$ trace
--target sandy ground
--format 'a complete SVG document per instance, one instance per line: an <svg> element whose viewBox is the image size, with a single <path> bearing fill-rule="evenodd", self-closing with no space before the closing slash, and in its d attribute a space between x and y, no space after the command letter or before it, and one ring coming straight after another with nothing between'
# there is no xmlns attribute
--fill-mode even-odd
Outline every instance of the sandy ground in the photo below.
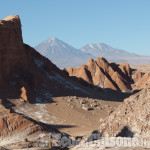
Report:
<svg viewBox="0 0 150 150"><path fill-rule="evenodd" d="M86 98L73 96L69 96L65 97L53 97L53 101L50 103L40 104L31 104L26 102L21 99L12 99L10 100L13 105L12 108L16 113L19 113L29 117L39 122L52 125L53 127L58 129L60 132L69 134L72 138L74 138L78 136L83 136L88 137L93 131L98 129L100 122L101 119L103 119L116 109L121 102L117 102L107 101L99 99ZM13 149L19 149L19 147L22 147L22 143L18 142L14 143L9 143L6 148ZM39 139L39 135L38 134L27 138L30 141L38 139Z"/></svg>
<svg viewBox="0 0 150 150"><path fill-rule="evenodd" d="M62 132L67 133L72 137L82 136L87 137L95 130L97 130L100 124L100 120L103 119L116 109L121 102L111 101L107 101L99 99L86 98L73 96L68 96L66 97L53 97L53 101L50 103L40 104L31 104L24 101L20 99L11 99L11 101L14 105L13 108L16 112L21 113L34 119L34 120L49 124L56 128ZM68 149L79 150L95 150L93 149L114 150L143 150L145 149L140 147L138 148L85 148L71 148L71 147ZM7 145L7 148L16 150L21 149L18 147L22 147L22 143L19 142L17 143ZM39 148L34 147L36 148L24 148L24 150L28 149L35 150L45 150L49 148ZM28 137L29 140L33 140L33 138L39 138L38 135L34 135L34 137Z"/></svg>
<svg viewBox="0 0 150 150"><path fill-rule="evenodd" d="M131 68L136 69L137 71L146 72L144 73L149 72L150 72L150 65L133 65L135 66L131 66Z"/></svg>
<svg viewBox="0 0 150 150"><path fill-rule="evenodd" d="M73 96L72 97L68 96L66 97L57 97L53 98L53 102L52 103L42 104L32 104L21 102L16 101L18 100L13 100L13 101L16 106L14 109L16 112L24 114L36 120L36 121L40 121L46 123L51 124L55 127L62 132L68 133L69 135L74 136L82 136L89 135L93 130L97 130L99 126L100 122L100 119L103 119L112 112L116 109L121 102L114 102L88 98L84 98Z"/></svg>

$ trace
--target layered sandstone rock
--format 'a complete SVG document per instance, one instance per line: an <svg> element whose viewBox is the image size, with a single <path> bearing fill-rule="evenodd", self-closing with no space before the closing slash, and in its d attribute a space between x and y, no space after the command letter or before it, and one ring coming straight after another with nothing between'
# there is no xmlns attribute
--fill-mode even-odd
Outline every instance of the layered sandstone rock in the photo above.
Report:
<svg viewBox="0 0 150 150"><path fill-rule="evenodd" d="M136 83L135 81L134 89L136 90L140 90L144 88L149 85L150 85L150 73L145 73L145 74L139 77L137 81Z"/></svg>
<svg viewBox="0 0 150 150"><path fill-rule="evenodd" d="M136 73L135 71L135 75L134 73L132 77L134 83L140 82L139 81L143 76L145 74L139 71L137 71Z"/></svg>
<svg viewBox="0 0 150 150"><path fill-rule="evenodd" d="M26 130L26 136L29 134L33 133L41 129L41 127L40 126L36 126L34 123L29 120L24 118L24 117L17 114L11 113L9 114L8 115L1 118L0 119L0 127L1 131L0 134L0 138L4 138L4 137L13 135L14 134L19 134L16 132L25 132L24 130Z"/></svg>
<svg viewBox="0 0 150 150"><path fill-rule="evenodd" d="M0 80L1 86L4 84L4 80L7 80L7 75L12 71L17 68L27 67L28 60L27 53L24 46L22 38L21 24L20 21L19 16L10 16L2 20L0 20Z"/></svg>
<svg viewBox="0 0 150 150"><path fill-rule="evenodd" d="M149 127L150 119L150 86L147 87L140 92L130 97L123 102L114 112L103 121L101 122L100 127L100 131L102 135L106 135L107 134L110 136L122 136L129 137L138 136L142 135L145 136L150 134L150 125Z"/></svg>
<svg viewBox="0 0 150 150"><path fill-rule="evenodd" d="M98 58L95 60L91 59L85 64L87 65L82 65L81 67L77 67L64 69L67 73L68 71L69 76L74 76L82 79L90 84L106 89L110 89L120 91L127 92L131 91L131 84L130 86L131 78L131 70L129 64L125 63L117 64L113 63L109 63L106 59L102 57L103 58Z"/></svg>

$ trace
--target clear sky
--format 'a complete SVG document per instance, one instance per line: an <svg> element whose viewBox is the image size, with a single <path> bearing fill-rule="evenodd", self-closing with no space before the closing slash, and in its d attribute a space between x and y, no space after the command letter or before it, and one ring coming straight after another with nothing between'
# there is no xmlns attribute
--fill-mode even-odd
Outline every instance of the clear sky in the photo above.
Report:
<svg viewBox="0 0 150 150"><path fill-rule="evenodd" d="M76 48L80 48L88 43L105 43L113 47L123 49L127 51L139 54L146 55L150 55L150 0L0 0L0 19L2 19L9 15L20 15L22 23L23 36L24 42L34 47L35 46L44 40L50 37L56 37L65 42L71 45Z"/></svg>

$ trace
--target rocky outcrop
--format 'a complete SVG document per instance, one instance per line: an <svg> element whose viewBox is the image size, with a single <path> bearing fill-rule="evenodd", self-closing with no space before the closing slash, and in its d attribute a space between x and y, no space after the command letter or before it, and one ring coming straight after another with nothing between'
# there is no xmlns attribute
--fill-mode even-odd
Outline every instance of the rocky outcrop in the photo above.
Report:
<svg viewBox="0 0 150 150"><path fill-rule="evenodd" d="M134 73L132 77L134 83L140 82L139 81L143 76L145 74L139 71L138 71Z"/></svg>
<svg viewBox="0 0 150 150"><path fill-rule="evenodd" d="M19 16L10 16L2 20L0 20L0 78L1 86L4 86L4 81L8 80L7 79L7 75L12 71L17 68L23 68L27 67L28 62L28 58L27 53L24 46L22 38L21 24L20 21Z"/></svg>
<svg viewBox="0 0 150 150"><path fill-rule="evenodd" d="M141 72L138 78L135 79L139 79L135 82L133 89L134 87L134 90L140 90L144 88L149 85L150 85L150 73L148 73L142 74L142 77L141 74ZM138 74L139 74L139 73L138 72Z"/></svg>
<svg viewBox="0 0 150 150"><path fill-rule="evenodd" d="M39 136L42 132L43 133L47 134L55 132L59 132L59 131L51 126L52 125L42 123L42 122L37 121L21 113L17 113L14 108L16 105L7 99L0 99L0 138L0 145L14 143L18 141L24 141L25 138L28 138L28 136L36 137L38 141L38 134ZM27 102L21 101L25 104Z"/></svg>
<svg viewBox="0 0 150 150"><path fill-rule="evenodd" d="M9 135L10 136L14 134L19 134L16 132L24 132L25 129L27 133L26 132L26 136L32 132L32 133L36 132L41 129L43 129L39 126L36 126L34 123L29 120L25 119L24 117L17 114L12 113L8 114L8 115L1 118L0 119L0 127L1 131L0 134L0 138L3 138Z"/></svg>
<svg viewBox="0 0 150 150"><path fill-rule="evenodd" d="M74 76L82 79L88 83L106 89L110 89L118 91L127 92L131 91L131 83L130 85L131 79L131 70L129 64L125 63L118 64L114 63L109 63L106 59L102 57L103 58L98 58L95 60L91 59L85 64L87 65L82 65L81 67L77 67L64 69L67 73L68 71L69 76Z"/></svg>
<svg viewBox="0 0 150 150"><path fill-rule="evenodd" d="M28 101L27 94L27 92L24 86L23 88L22 86L21 91L21 98L25 100L26 101Z"/></svg>
<svg viewBox="0 0 150 150"><path fill-rule="evenodd" d="M71 95L87 95L87 91L83 89L86 87L81 87L81 85L73 81L67 76L55 65L49 60L40 54L33 48L28 45L23 43L21 27L21 24L19 16L10 16L0 21L0 96L6 98L14 98L16 99L21 98L28 102L37 103L41 103L44 101L51 101L51 96L68 96L68 92Z"/></svg>
<svg viewBox="0 0 150 150"><path fill-rule="evenodd" d="M140 92L130 97L123 102L114 112L103 121L101 122L100 127L100 131L103 136L107 134L110 136L118 136L131 137L136 136L145 135L145 136L150 134L150 128L149 124L150 120L150 104L149 106L150 100L150 86L147 87Z"/></svg>

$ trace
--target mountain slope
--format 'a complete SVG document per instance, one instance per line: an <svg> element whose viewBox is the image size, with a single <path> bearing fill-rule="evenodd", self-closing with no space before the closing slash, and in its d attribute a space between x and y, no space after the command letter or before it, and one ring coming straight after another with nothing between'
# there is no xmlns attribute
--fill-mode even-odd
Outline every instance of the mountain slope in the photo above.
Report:
<svg viewBox="0 0 150 150"><path fill-rule="evenodd" d="M95 57L104 57L109 61L120 63L123 62L127 62L127 63L136 65L139 64L150 64L150 57L148 56L144 56L138 55L124 51L124 50L113 48L103 43L99 43L95 44L88 44L81 48L82 53L83 52L92 54Z"/></svg>
<svg viewBox="0 0 150 150"><path fill-rule="evenodd" d="M144 56L138 55L124 51L124 50L113 48L110 46L103 43L92 44L88 44L83 47L80 49L76 49L60 40L54 37L52 37L48 39L36 46L35 49L44 56L46 57L59 67L62 68L73 67L77 67L86 63L90 57L91 58L94 59L98 57L105 57L108 61L120 63L125 62L129 63L131 65L137 65L146 64L150 64L150 57L148 56Z"/></svg>
<svg viewBox="0 0 150 150"><path fill-rule="evenodd" d="M150 86L148 86L138 93L134 95L133 95L127 99L125 99L123 103L109 116L103 121L101 122L100 127L100 131L102 135L108 134L111 136L117 136L130 137L135 136L148 135L149 137L150 132L150 128L149 124L150 118L150 104L149 106L150 98Z"/></svg>
<svg viewBox="0 0 150 150"><path fill-rule="evenodd" d="M61 68L73 66L79 66L85 62L90 58L93 56L91 55L83 52L77 49L76 49L69 45L54 37L52 37L48 39L36 46L35 49L39 52L44 56L46 57L59 67Z"/></svg>
<svg viewBox="0 0 150 150"><path fill-rule="evenodd" d="M133 90L140 90L150 83L150 73L148 72L145 73L143 72L132 69L128 63L122 63L118 64L113 62L108 62L105 58L101 57L102 58L96 58L96 60L91 59L90 58L86 64L79 67L73 67L62 69L68 74L72 77L77 78L97 87L99 87L105 90L106 89L111 89L116 91L129 92Z"/></svg>
<svg viewBox="0 0 150 150"><path fill-rule="evenodd" d="M109 63L106 59L102 57L103 58L97 58L96 60L90 59L89 60L86 64L79 67L69 68L63 70L67 72L70 76L74 76L82 79L88 83L104 89L110 89L118 91L129 92L131 89L131 84L130 86L131 78L131 70L130 66L126 63L118 64L113 63Z"/></svg>
<svg viewBox="0 0 150 150"><path fill-rule="evenodd" d="M91 53L93 56L98 57L100 56L105 57L109 57L107 58L112 57L122 57L129 56L127 57L133 56L131 57L135 56L139 56L138 55L127 52L123 50L113 48L103 43L99 43L95 44L88 44L81 48L81 52L82 51L86 53Z"/></svg>

